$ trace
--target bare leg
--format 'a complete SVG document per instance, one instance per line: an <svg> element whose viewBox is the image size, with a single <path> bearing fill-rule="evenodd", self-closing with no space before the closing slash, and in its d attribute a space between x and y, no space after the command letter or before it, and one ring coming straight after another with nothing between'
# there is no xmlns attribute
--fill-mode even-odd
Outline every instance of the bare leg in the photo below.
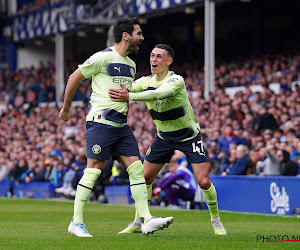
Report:
<svg viewBox="0 0 300 250"><path fill-rule="evenodd" d="M219 216L217 200L217 194L214 186L211 182L209 178L209 174L210 164L211 163L205 162L197 164L192 164L196 179L201 189L203 190L204 198L210 212L211 218L212 219L217 219Z"/></svg>

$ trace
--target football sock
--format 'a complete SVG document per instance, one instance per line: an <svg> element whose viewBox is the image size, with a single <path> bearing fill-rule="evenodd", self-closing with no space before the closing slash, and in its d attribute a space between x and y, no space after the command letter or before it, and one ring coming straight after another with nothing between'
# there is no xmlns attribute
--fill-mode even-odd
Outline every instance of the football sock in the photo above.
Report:
<svg viewBox="0 0 300 250"><path fill-rule="evenodd" d="M152 183L149 185L147 185L148 200L149 204L152 196Z"/></svg>
<svg viewBox="0 0 300 250"><path fill-rule="evenodd" d="M214 183L211 183L211 187L207 190L201 189L203 190L204 198L205 201L207 205L210 212L211 218L212 219L217 219L219 216L218 206L217 199L217 195L216 190L213 184Z"/></svg>
<svg viewBox="0 0 300 250"><path fill-rule="evenodd" d="M94 185L94 184L100 175L101 174L101 170L94 168L87 168L84 170L84 174L80 180L78 185L77 188L74 205L74 213L73 224L83 223L83 212L85 205L86 204L93 189Z"/></svg>
<svg viewBox="0 0 300 250"><path fill-rule="evenodd" d="M148 185L146 185L147 189L148 197L148 203L150 206L150 202L152 195L152 184ZM140 217L140 216L138 212L137 207L135 207L135 219L139 219Z"/></svg>
<svg viewBox="0 0 300 250"><path fill-rule="evenodd" d="M147 193L146 183L144 177L144 168L141 161L140 160L131 164L127 169L127 171L129 175L130 187L132 196L135 201L135 205L138 211L139 216L144 218L144 222L146 222L152 217L149 210L147 199L148 196Z"/></svg>

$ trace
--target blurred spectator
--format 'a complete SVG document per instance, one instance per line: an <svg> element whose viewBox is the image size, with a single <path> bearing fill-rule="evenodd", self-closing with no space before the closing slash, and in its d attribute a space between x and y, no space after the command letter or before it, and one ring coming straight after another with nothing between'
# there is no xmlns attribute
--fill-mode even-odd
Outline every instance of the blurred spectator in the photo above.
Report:
<svg viewBox="0 0 300 250"><path fill-rule="evenodd" d="M49 181L45 178L46 172L46 166L44 162L42 161L38 161L35 166L29 174L24 177L24 181L26 182L37 181Z"/></svg>
<svg viewBox="0 0 300 250"><path fill-rule="evenodd" d="M95 199L98 199L99 203L106 203L108 202L106 197L105 194L105 186L111 185L110 181L109 181L112 174L112 172L113 162L111 158L110 159L105 161L101 174L97 180L94 186L94 193Z"/></svg>
<svg viewBox="0 0 300 250"><path fill-rule="evenodd" d="M9 169L9 164L1 157L2 158L0 162L0 181L1 181L10 175L9 174L9 173L11 169Z"/></svg>
<svg viewBox="0 0 300 250"><path fill-rule="evenodd" d="M232 164L228 166L226 170L221 174L222 176L231 175L246 175L247 173L248 168L250 168L252 164L251 163L249 156L249 150L247 147L247 146L240 144L242 145L238 145L234 153L236 154L234 156L232 152L229 159Z"/></svg>
<svg viewBox="0 0 300 250"><path fill-rule="evenodd" d="M300 157L300 137L298 140L297 138L296 145L296 150L293 151L290 156L290 159L294 161L299 163Z"/></svg>
<svg viewBox="0 0 300 250"><path fill-rule="evenodd" d="M209 144L208 143L207 150L207 154L208 160L211 164L211 168L209 174L212 175L216 175L220 174L220 161L221 161L218 156L217 151L217 143L214 141Z"/></svg>
<svg viewBox="0 0 300 250"><path fill-rule="evenodd" d="M196 180L191 172L185 167L179 166L173 157L168 165L169 173L165 174L164 178L161 180L153 190L154 195L159 195L163 190L165 194L168 202L168 208L178 208L179 204L178 200L179 198L185 201L192 201L194 198L197 186Z"/></svg>
<svg viewBox="0 0 300 250"><path fill-rule="evenodd" d="M75 170L71 168L69 168L65 174L63 176L63 183L62 187L54 189L57 194L61 194L68 195L74 190L72 186L72 180L74 179L75 175ZM75 195L74 196L75 198Z"/></svg>
<svg viewBox="0 0 300 250"><path fill-rule="evenodd" d="M245 114L244 113L241 109L241 108L240 104L236 101L233 101L232 104L232 108L230 112L229 117L233 120L237 120L239 124L239 126L243 127L243 119L245 118Z"/></svg>
<svg viewBox="0 0 300 250"><path fill-rule="evenodd" d="M10 173L11 180L12 180L18 183L19 182L24 182L25 175L23 175L26 171L28 169L27 162L26 163L25 159L20 159L16 164L16 165L12 171Z"/></svg>
<svg viewBox="0 0 300 250"><path fill-rule="evenodd" d="M219 151L225 150L224 151L228 154L230 154L229 149L229 145L232 143L237 144L235 145L242 144L246 144L246 141L239 137L233 134L233 130L232 126L228 125L225 125L224 130L223 136L220 136L218 140L218 144L217 146Z"/></svg>
<svg viewBox="0 0 300 250"><path fill-rule="evenodd" d="M274 130L278 128L278 125L273 115L269 113L265 107L263 107L258 109L258 116L254 117L253 121L252 122L252 128L257 134L262 131L267 129Z"/></svg>
<svg viewBox="0 0 300 250"><path fill-rule="evenodd" d="M263 176L275 176L280 175L280 163L278 158L275 153L276 153L275 147L272 145L268 145L266 151L266 158L262 161L258 161L256 165L256 171L258 175Z"/></svg>
<svg viewBox="0 0 300 250"><path fill-rule="evenodd" d="M8 111L9 110L8 105L3 96L1 94L0 97L0 118L3 114L4 116Z"/></svg>
<svg viewBox="0 0 300 250"><path fill-rule="evenodd" d="M286 176L296 176L298 172L298 165L294 162L289 159L289 153L285 150L277 150L276 154L280 162L280 171L281 175Z"/></svg>

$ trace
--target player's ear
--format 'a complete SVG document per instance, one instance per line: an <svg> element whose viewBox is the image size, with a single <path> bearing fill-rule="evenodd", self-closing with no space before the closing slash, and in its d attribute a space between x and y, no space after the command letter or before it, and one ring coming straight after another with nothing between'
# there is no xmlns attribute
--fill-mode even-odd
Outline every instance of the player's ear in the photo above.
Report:
<svg viewBox="0 0 300 250"><path fill-rule="evenodd" d="M172 64L173 60L173 58L169 57L167 63L168 66Z"/></svg>
<svg viewBox="0 0 300 250"><path fill-rule="evenodd" d="M130 36L127 32L123 32L122 36L122 40L123 39L126 41L128 41L130 37Z"/></svg>

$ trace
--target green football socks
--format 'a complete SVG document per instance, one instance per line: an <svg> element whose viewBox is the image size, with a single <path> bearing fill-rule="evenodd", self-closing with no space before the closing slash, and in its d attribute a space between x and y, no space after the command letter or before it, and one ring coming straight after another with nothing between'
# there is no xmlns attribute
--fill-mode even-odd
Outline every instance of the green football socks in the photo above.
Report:
<svg viewBox="0 0 300 250"><path fill-rule="evenodd" d="M211 218L212 219L217 219L219 216L218 206L217 199L217 195L216 190L213 184L214 183L211 183L211 187L207 190L201 189L203 190L204 198L205 201L207 205L210 212Z"/></svg>
<svg viewBox="0 0 300 250"><path fill-rule="evenodd" d="M148 197L148 204L150 204L150 202L152 195L152 184L148 185L146 185L147 189ZM136 206L135 209L135 219L141 218L140 217L139 213Z"/></svg>
<svg viewBox="0 0 300 250"><path fill-rule="evenodd" d="M150 213L147 199L148 195L146 184L144 177L144 168L141 161L137 161L133 163L127 168L127 171L129 175L130 187L132 196L135 201L135 205L137 209L137 211L136 215L140 215L140 217L143 217L145 222L147 222L152 216Z"/></svg>
<svg viewBox="0 0 300 250"><path fill-rule="evenodd" d="M148 202L150 202L152 195L152 183L149 185L147 185L148 200Z"/></svg>
<svg viewBox="0 0 300 250"><path fill-rule="evenodd" d="M83 223L83 211L86 204L93 189L95 183L101 173L101 170L94 168L87 168L84 170L84 174L80 180L78 185L77 188L74 205L74 213L73 224Z"/></svg>

